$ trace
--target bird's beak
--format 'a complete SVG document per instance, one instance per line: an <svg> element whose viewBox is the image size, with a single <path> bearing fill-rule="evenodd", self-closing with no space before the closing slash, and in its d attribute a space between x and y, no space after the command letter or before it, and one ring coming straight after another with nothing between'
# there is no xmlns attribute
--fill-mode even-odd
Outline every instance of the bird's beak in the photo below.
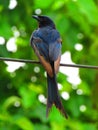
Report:
<svg viewBox="0 0 98 130"><path fill-rule="evenodd" d="M32 15L32 17L38 21L40 21L39 17L36 15Z"/></svg>

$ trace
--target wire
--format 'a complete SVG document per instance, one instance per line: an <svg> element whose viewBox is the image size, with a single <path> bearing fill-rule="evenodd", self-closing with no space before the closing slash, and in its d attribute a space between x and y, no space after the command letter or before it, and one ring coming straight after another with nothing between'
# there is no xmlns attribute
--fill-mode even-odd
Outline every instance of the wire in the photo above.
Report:
<svg viewBox="0 0 98 130"><path fill-rule="evenodd" d="M18 59L8 58L0 57L0 61L4 61L17 62L21 62L35 64L40 64L40 62L38 61L32 60L22 59ZM61 63L60 66L73 67L77 68L81 68L94 69L98 69L98 66L87 65L73 64L65 64Z"/></svg>

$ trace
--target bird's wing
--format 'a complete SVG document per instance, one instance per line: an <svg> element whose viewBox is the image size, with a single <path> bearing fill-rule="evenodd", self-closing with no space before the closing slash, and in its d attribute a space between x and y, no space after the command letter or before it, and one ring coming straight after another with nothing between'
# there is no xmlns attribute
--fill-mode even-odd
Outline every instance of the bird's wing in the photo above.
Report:
<svg viewBox="0 0 98 130"><path fill-rule="evenodd" d="M31 45L33 48L40 61L49 75L51 76L49 77L53 77L53 71L51 66L49 62L49 56L48 53L49 55L48 51L49 52L48 48L50 48L47 46L49 45L44 42L43 41L41 38L35 36L37 35L33 34L32 35L30 41L31 41Z"/></svg>
<svg viewBox="0 0 98 130"><path fill-rule="evenodd" d="M57 31L55 30L49 30L51 31L50 33L48 29L48 34L45 29L45 33L42 29L42 31L37 30L32 34L31 39L31 44L33 48L39 59L43 65L50 76L53 76L53 70L50 64L51 61L55 62L54 63L54 65L56 73L57 73L59 67L61 54L61 43L60 38Z"/></svg>
<svg viewBox="0 0 98 130"><path fill-rule="evenodd" d="M45 43L41 37L40 39L39 32L40 31L35 30L37 31L34 31L31 37L31 44L34 49L33 45L34 46L36 46L36 48L39 52L39 54L45 58L47 61L49 59L48 52L48 47L49 49L48 44Z"/></svg>
<svg viewBox="0 0 98 130"><path fill-rule="evenodd" d="M52 37L51 41L52 41L54 42L50 42L49 47L49 56L52 61L54 61L54 65L55 73L57 73L59 69L60 61L61 57L61 53L62 41L59 34L56 30L53 30L52 33Z"/></svg>

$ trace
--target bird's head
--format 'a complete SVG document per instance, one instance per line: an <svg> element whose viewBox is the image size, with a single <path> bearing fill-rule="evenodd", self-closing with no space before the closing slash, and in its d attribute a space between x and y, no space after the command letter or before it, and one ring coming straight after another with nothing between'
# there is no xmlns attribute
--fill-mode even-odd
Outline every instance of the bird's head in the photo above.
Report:
<svg viewBox="0 0 98 130"><path fill-rule="evenodd" d="M33 15L32 17L38 21L39 25L39 27L44 27L49 26L53 28L55 28L55 24L54 23L49 17L41 15L42 16Z"/></svg>

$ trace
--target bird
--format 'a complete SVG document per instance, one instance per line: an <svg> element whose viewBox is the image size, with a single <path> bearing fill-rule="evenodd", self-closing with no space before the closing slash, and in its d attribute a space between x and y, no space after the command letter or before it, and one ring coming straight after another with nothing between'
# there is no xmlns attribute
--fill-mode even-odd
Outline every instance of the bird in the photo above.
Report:
<svg viewBox="0 0 98 130"><path fill-rule="evenodd" d="M32 15L32 16L36 21L37 19L38 24L38 28L32 32L34 33L31 34L30 43L31 45L41 64L42 64L45 69L47 73L47 84L48 88L47 95L48 93L47 99L47 103L46 116L48 117L50 110L53 105L57 106L56 107L65 118L68 118L68 116L62 104L60 96L58 89L57 80L56 76L59 70L60 61L61 57L62 39L61 40L60 34L57 30L55 24L51 18L47 16L43 15Z"/></svg>

